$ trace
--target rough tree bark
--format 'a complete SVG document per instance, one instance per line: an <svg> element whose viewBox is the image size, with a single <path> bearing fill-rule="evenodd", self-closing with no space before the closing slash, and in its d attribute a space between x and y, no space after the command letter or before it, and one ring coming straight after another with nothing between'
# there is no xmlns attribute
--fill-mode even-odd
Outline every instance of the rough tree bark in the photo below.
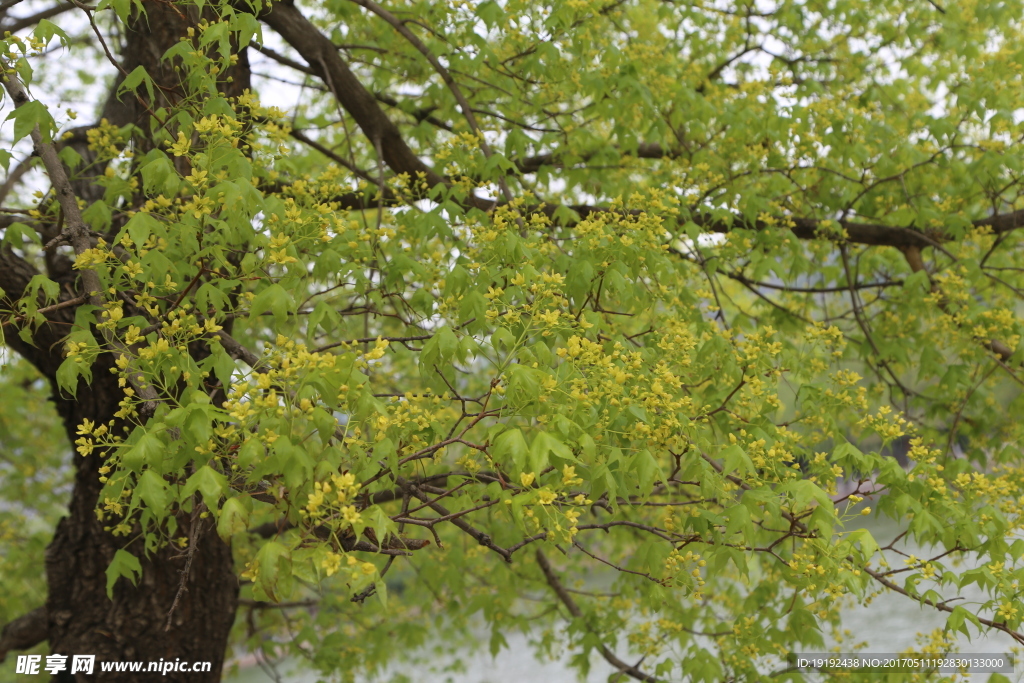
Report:
<svg viewBox="0 0 1024 683"><path fill-rule="evenodd" d="M187 554L175 546L146 555L142 546L110 535L95 513L101 486L98 471L104 455L98 452L86 457L74 456L75 477L68 515L60 521L45 557L48 597L45 607L4 630L3 636L13 648L31 647L44 632L37 627L45 617L45 637L53 654L95 654L98 661L141 661L176 660L212 663L210 673L168 673L162 680L198 682L219 681L229 635L237 607L238 581L233 568L231 549L210 528L196 527L187 515L178 520L182 533L197 536L186 577L184 571ZM4 330L8 346L34 364L52 385L53 397L70 442L74 442L79 424L86 418L100 424L111 421L123 395L111 370L111 355L101 355L92 369L93 382L80 381L75 397L64 394L57 388L56 372L63 359L61 340L75 316L74 305L49 314L50 323L35 330L31 345L18 338L15 330ZM199 18L169 3L151 0L144 3L146 14L135 19L125 38L121 66L125 74L142 65L160 87L151 109L174 102L181 94L174 66L160 58ZM37 269L10 248L0 250L0 286L11 300L19 298ZM118 77L101 115L117 126L135 122L143 132L149 129L146 107L129 93L117 96ZM136 587L123 578L116 583L112 600L107 596L105 571L117 550L124 547L142 560L142 575ZM67 258L48 255L45 265L49 276L62 284L61 301L79 298L83 293ZM223 85L228 96L237 95L249 86L249 67L243 49L238 65L224 74L232 79ZM137 681L138 673L101 673L97 670L88 681ZM75 192L86 201L96 198L87 177L76 180ZM85 681L87 677L64 672L54 677L55 681ZM83 134L72 141L88 161ZM148 144L144 138L132 141L142 151ZM94 168L85 175L102 174L102 168Z"/></svg>

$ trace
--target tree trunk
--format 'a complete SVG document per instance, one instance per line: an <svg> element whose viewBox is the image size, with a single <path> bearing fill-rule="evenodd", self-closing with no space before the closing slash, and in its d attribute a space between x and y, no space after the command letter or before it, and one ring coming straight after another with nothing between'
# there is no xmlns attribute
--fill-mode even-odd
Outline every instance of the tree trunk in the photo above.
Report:
<svg viewBox="0 0 1024 683"><path fill-rule="evenodd" d="M197 520L198 528L186 514L178 520L180 529L200 531L190 553L172 545L147 555L141 543L110 535L96 515L103 455L98 451L87 457L74 455L75 480L67 517L61 520L46 554L47 600L45 609L50 652L67 656L96 654L96 667L91 677L66 671L55 675L53 681L138 681L139 673L101 671L100 662L128 661L155 662L210 663L209 672L169 671L160 680L196 683L219 681L230 631L235 617L239 588L230 548L213 531L211 520ZM51 382L54 398L70 442L74 442L79 424L86 418L102 425L111 421L123 394L110 370L112 358L104 353L92 369L93 383L80 381L76 397L61 395L54 378L62 359L61 338L74 318L74 307L53 313L54 324L37 329L31 346L12 333L6 335L8 346L31 361ZM159 60L197 20L188 11L159 0L145 1L146 16L136 19L126 36L122 65L128 73L141 64L160 87L150 109L174 103L182 93L173 64ZM19 298L36 269L9 248L0 251L0 285L11 299ZM133 122L148 132L148 111L130 92L117 97L118 79L102 113L115 126ZM126 549L141 560L142 573L137 585L122 577L115 584L112 599L107 596L106 570L118 549ZM68 259L50 256L46 263L50 277L63 283L63 300L78 296ZM249 66L242 49L238 64L224 75L233 77L227 95L236 95L249 86ZM79 179L75 188L86 201L97 198L87 179ZM137 148L146 149L147 140L135 140Z"/></svg>
<svg viewBox="0 0 1024 683"><path fill-rule="evenodd" d="M97 453L77 460L75 482L68 516L61 520L46 554L48 632L52 654L96 654L98 661L164 661L210 662L210 673L168 673L167 681L218 681L237 604L238 582L234 572L230 548L208 527L200 536L193 553L181 598L167 622L182 581L186 560L183 550L169 546L145 558L140 542L126 548L142 560L142 574L137 587L122 577L115 584L112 601L106 594L106 569L118 549L125 547L125 540L109 534L94 513L101 485L97 473L103 455ZM109 371L109 355L93 369L95 383L79 385L79 401L60 400L58 404L70 439L80 421L87 418L100 423L109 421L123 395ZM106 673L94 678L54 678L58 680L133 681L139 676L129 673Z"/></svg>

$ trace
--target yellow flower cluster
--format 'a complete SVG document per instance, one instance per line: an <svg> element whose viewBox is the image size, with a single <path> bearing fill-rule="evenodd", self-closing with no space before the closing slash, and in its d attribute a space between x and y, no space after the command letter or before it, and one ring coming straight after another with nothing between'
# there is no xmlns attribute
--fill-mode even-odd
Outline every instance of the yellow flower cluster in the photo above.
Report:
<svg viewBox="0 0 1024 683"><path fill-rule="evenodd" d="M313 520L333 521L339 519L344 523L340 528L346 528L359 523L361 519L360 513L352 503L357 495L360 487L352 473L332 474L329 482L315 482L313 492L308 495L308 501L303 510L304 514Z"/></svg>
<svg viewBox="0 0 1024 683"><path fill-rule="evenodd" d="M888 443L904 435L913 426L902 416L897 414L893 416L891 406L884 405L879 407L875 414L866 416L857 424L869 427L882 437L883 442Z"/></svg>
<svg viewBox="0 0 1024 683"><path fill-rule="evenodd" d="M706 566L706 561L702 559L700 554L688 550L684 556L679 548L674 548L664 562L664 567L666 578L671 580L674 584L698 593L705 583L701 569Z"/></svg>

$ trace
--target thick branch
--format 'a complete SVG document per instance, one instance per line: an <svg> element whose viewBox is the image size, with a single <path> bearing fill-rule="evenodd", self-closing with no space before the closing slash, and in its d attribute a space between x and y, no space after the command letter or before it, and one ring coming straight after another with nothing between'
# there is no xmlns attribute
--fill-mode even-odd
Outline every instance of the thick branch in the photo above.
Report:
<svg viewBox="0 0 1024 683"><path fill-rule="evenodd" d="M413 179L421 174L430 186L445 184L445 180L414 153L403 138L398 128L380 107L374 95L366 89L338 53L336 46L310 23L293 4L278 3L260 15L261 19L280 34L309 64L309 69L326 83L344 109L350 113L370 141L379 146L385 162L395 173L408 173ZM843 220L796 218L790 230L799 239L819 239L823 237L822 228L837 226L845 231L844 241L864 245L942 249L943 237L930 235L908 227ZM727 233L737 228L757 230L780 229L761 220L748 221L739 216L722 219L706 214L696 214L689 219L709 232ZM1007 232L1024 226L1024 210L974 221L975 226L990 226L995 233ZM590 214L612 211L605 207L586 205L568 206L585 220ZM638 156L648 157L663 156L665 150L656 145L642 145L637 151ZM470 195L465 202L470 206L486 210L493 209L495 202ZM543 155L532 160L524 160L528 168L538 168L548 161ZM556 204L546 204L535 209L551 215L560 207ZM383 10L367 0L355 1L380 15ZM423 43L414 43L418 50Z"/></svg>
<svg viewBox="0 0 1024 683"><path fill-rule="evenodd" d="M566 165L561 155L554 153L546 153L514 161L520 173L525 174L532 174L537 172L545 166L560 167ZM635 152L626 152L629 156L646 159L661 159L672 154L656 143L640 143ZM583 154L579 161L585 162L596 156L597 152ZM612 149L619 150L618 146L613 146Z"/></svg>
<svg viewBox="0 0 1024 683"><path fill-rule="evenodd" d="M458 84L444 65L406 25L390 12L382 7L372 0L352 0L356 3L385 20L390 25L422 54L441 77L456 100L473 133L478 136L480 148L486 158L490 158L493 153L475 117L474 111ZM506 201L512 202L512 195L504 176L499 176L498 184Z"/></svg>
<svg viewBox="0 0 1024 683"><path fill-rule="evenodd" d="M385 163L397 173L407 173L413 178L422 173L430 185L444 184L444 179L425 163L409 148L397 127L381 109L372 93L367 90L337 52L337 48L292 4L275 3L270 11L265 12L259 17L281 35L283 39L305 59L311 71L328 84L342 106L351 114L366 136L381 147Z"/></svg>
<svg viewBox="0 0 1024 683"><path fill-rule="evenodd" d="M74 5L62 3L23 18L16 18L12 17L13 22L7 26L2 26L2 30L14 33L34 26L44 19L48 19L57 16L74 8Z"/></svg>
<svg viewBox="0 0 1024 683"><path fill-rule="evenodd" d="M8 652L14 650L23 650L31 648L47 639L48 635L48 619L45 607L39 607L6 624L0 633L0 664L4 661Z"/></svg>
<svg viewBox="0 0 1024 683"><path fill-rule="evenodd" d="M429 186L446 185L446 180L418 157L407 144L397 127L378 104L377 99L359 80L338 53L336 46L302 15L299 9L290 4L275 3L270 10L262 13L259 18L280 34L284 40L306 60L311 71L326 84L344 109L351 115L368 139L379 149L384 162L396 173L407 173L412 179L423 178ZM470 195L466 201L469 206L485 210L493 208L495 202Z"/></svg>
<svg viewBox="0 0 1024 683"><path fill-rule="evenodd" d="M973 224L976 227L982 227L987 226L991 227L993 232L998 234L1012 231L1024 226L1024 209L1006 214L996 215L985 219L974 221Z"/></svg>
<svg viewBox="0 0 1024 683"><path fill-rule="evenodd" d="M799 239L822 239L828 237L828 231L834 230L834 226L841 227L845 232L844 241L858 244L904 248L912 246L923 248L928 246L941 248L941 244L936 239L910 228L871 223L865 223L843 220L796 218L789 230ZM697 213L688 219L706 231L725 234L737 229L760 230L782 230L786 229L761 220L749 221L738 215L727 218L719 218L706 213ZM590 205L573 205L569 207L584 219L595 214L611 212L620 213L624 210ZM558 205L542 207L545 213L552 214L557 210ZM640 214L635 210L625 210L631 214Z"/></svg>
<svg viewBox="0 0 1024 683"><path fill-rule="evenodd" d="M402 107L400 102L394 98L381 93L375 93L374 97L378 101L389 106L397 108L408 114L418 121L427 121L440 128L452 132L453 128L445 122L430 115L431 109L408 111ZM318 75L311 67L296 61L270 48L252 41L249 47L277 62L292 69L314 76ZM294 135L294 130L292 136L301 139Z"/></svg>
<svg viewBox="0 0 1024 683"><path fill-rule="evenodd" d="M217 331L218 338L228 355L237 360L241 360L250 366L254 371L262 373L269 371L261 361L260 357L236 340L224 330Z"/></svg>
<svg viewBox="0 0 1024 683"><path fill-rule="evenodd" d="M71 244L78 255L92 248L89 228L83 220L75 194L54 145L44 140L38 124L31 132L35 154L40 157L52 184L64 218L65 228L57 239ZM139 412L143 415L151 415L155 412L158 398L156 392L137 371L131 370L130 380L135 390L144 402ZM85 293L91 304L101 308L104 302L101 294L102 286L96 271L90 268L84 268L79 271ZM29 97L23 85L12 75L4 75L3 85L17 108L29 103ZM131 357L126 346L105 330L104 339L114 351L127 358Z"/></svg>

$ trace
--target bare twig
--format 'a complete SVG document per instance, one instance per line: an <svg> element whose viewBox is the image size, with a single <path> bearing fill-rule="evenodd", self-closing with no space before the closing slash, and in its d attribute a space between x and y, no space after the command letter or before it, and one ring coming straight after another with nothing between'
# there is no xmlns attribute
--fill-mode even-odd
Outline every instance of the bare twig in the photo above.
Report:
<svg viewBox="0 0 1024 683"><path fill-rule="evenodd" d="M542 550L537 549L535 556L538 564L547 582L572 616L577 619L583 619L582 612L572 596L561 583ZM637 680L649 683L659 683L659 679L645 673L621 660L602 643L598 649L603 658L610 664L615 667L621 672Z"/></svg>
<svg viewBox="0 0 1024 683"><path fill-rule="evenodd" d="M84 295L49 306L37 309L36 314L46 314L85 303L90 299ZM14 320L8 320L0 323L0 326L5 326L14 322Z"/></svg>

